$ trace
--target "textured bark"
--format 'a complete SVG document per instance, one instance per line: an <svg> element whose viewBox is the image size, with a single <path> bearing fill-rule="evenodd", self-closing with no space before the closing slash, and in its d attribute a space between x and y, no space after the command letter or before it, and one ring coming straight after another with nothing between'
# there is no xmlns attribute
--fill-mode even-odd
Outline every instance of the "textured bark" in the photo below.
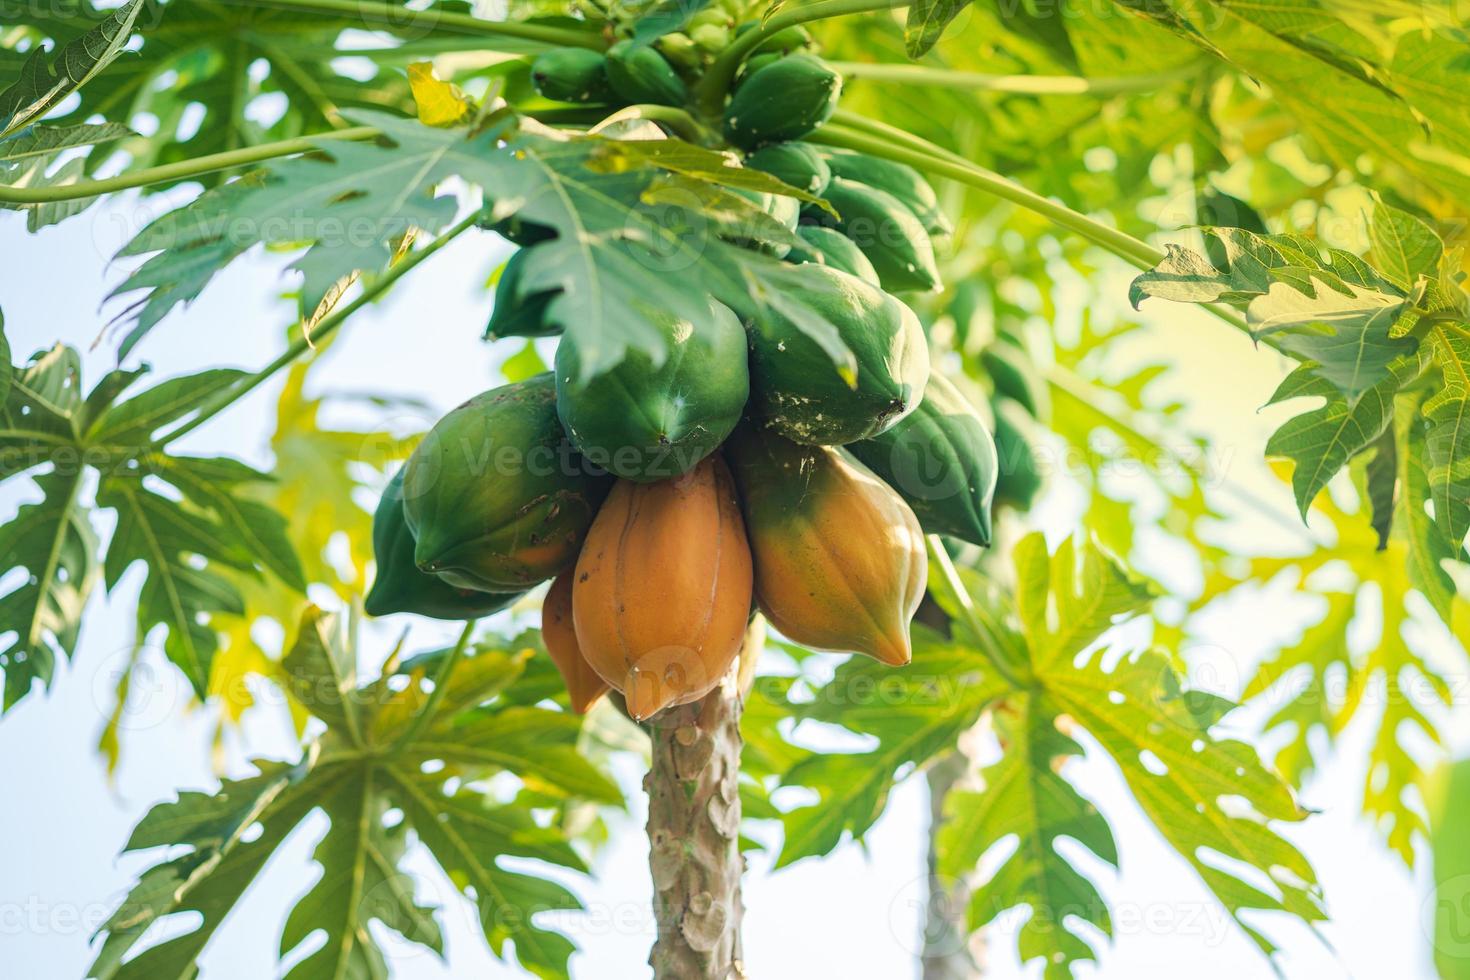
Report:
<svg viewBox="0 0 1470 980"><path fill-rule="evenodd" d="M745 863L738 846L741 812L738 784L742 740L739 728L743 702L738 664L715 691L699 702L674 708L657 715L650 724L653 760L644 784L649 796L648 834L658 936L649 957L655 980L746 980L741 943L741 879Z"/></svg>
<svg viewBox="0 0 1470 980"><path fill-rule="evenodd" d="M937 867L936 833L942 824L944 804L949 792L964 780L973 766L963 751L957 749L934 763L926 773L930 796L930 828L926 858L929 888L926 906L921 961L921 980L975 980L982 975L983 938L981 933L970 934L965 918L972 890L967 881L940 877Z"/></svg>

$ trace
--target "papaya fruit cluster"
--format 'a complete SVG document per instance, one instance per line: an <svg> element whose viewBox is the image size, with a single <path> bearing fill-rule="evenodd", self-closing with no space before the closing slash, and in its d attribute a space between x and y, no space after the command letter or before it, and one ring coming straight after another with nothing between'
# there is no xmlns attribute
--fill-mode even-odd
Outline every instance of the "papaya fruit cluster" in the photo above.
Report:
<svg viewBox="0 0 1470 980"><path fill-rule="evenodd" d="M373 615L405 611L448 619L471 618L504 608L542 582L553 580L543 604L543 638L579 712L615 688L637 720L705 696L728 674L757 609L788 639L815 649L864 654L896 667L910 660L909 625L926 587L925 533L987 545L998 461L991 426L954 384L931 369L927 336L917 315L897 294L939 288L931 236L948 232L934 190L910 167L800 140L833 113L842 79L808 51L809 38L797 30L768 39L745 65L724 108L724 138L754 167L831 205L802 207L796 197L771 194L761 204L788 223L798 246L743 243L810 269L798 302L834 329L853 357L843 370L804 327L769 304L747 322L713 297L697 316L646 313L667 354L659 360L635 349L609 370L589 373L577 333L559 339L552 372L490 390L456 408L434 426L384 493L373 524L378 573L366 606ZM537 57L531 75L543 96L565 102L685 104L702 54L729 41L708 28L739 31L717 5L697 15L687 34L666 36L653 46L619 42L605 53L566 49ZM526 288L523 263L555 232L511 219L495 227L519 245L499 279L488 336L549 337L563 333L551 312L556 294Z"/></svg>
<svg viewBox="0 0 1470 980"><path fill-rule="evenodd" d="M485 392L446 414L423 439L383 493L373 522L377 573L366 607L373 616L405 611L445 619L469 619L504 609L541 582L554 579L543 605L544 644L564 676L574 710L585 711L609 688L622 692L630 715L639 719L704 696L718 684L739 655L750 618L758 608L789 639L817 649L862 653L894 666L910 659L909 627L926 582L925 530L959 534L982 543L987 534L993 451L973 409L942 377L927 378L927 395L897 418L861 427L881 429L843 447L815 443L805 428L750 413L748 350L722 336L725 326L744 329L727 311L679 334L694 348L656 368L634 357L583 386L559 370ZM909 452L923 454L962 489L950 499L915 495L893 465ZM600 456L617 463L618 477L593 460Z"/></svg>

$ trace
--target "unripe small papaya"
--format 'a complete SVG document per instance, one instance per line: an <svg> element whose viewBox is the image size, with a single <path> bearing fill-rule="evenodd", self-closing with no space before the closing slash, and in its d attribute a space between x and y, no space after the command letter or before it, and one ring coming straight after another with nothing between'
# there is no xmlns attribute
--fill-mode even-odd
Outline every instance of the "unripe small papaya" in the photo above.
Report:
<svg viewBox="0 0 1470 980"><path fill-rule="evenodd" d="M607 73L607 59L602 53L583 48L557 48L539 55L532 64L531 74L532 84L543 97L554 101L585 104L609 104L616 101Z"/></svg>
<svg viewBox="0 0 1470 980"><path fill-rule="evenodd" d="M1001 397L993 401L995 420L994 439L997 453L998 469L994 498L996 506L1007 505L1026 512L1032 507L1043 486L1043 477L1039 467L1032 435L1033 421L1023 407L1007 398Z"/></svg>
<svg viewBox="0 0 1470 980"><path fill-rule="evenodd" d="M749 58L742 63L736 74L731 91L738 89L750 77L763 68L780 60L785 56L777 53L766 53Z"/></svg>
<svg viewBox="0 0 1470 980"><path fill-rule="evenodd" d="M916 314L897 299L861 279L830 267L812 264L800 267L802 286L793 292L793 300L807 307L808 313L834 326L855 360L854 377L844 379L831 355L797 323L774 308L766 308L750 330L752 413L788 438L810 445L839 445L875 436L912 411L921 399L929 373L928 343Z"/></svg>
<svg viewBox="0 0 1470 980"><path fill-rule="evenodd" d="M577 562L572 596L575 631L584 657L604 680L623 693L630 716L641 721L672 705L696 701L715 688L734 663L744 640L752 594L751 558L734 483L722 458L712 455L685 476L650 484L618 481L593 524Z"/></svg>
<svg viewBox="0 0 1470 980"><path fill-rule="evenodd" d="M729 27L724 24L706 23L691 27L689 32L691 39L699 49L710 54L716 54L722 51L729 45L732 35Z"/></svg>
<svg viewBox="0 0 1470 980"><path fill-rule="evenodd" d="M622 99L635 104L649 103L673 106L683 105L688 96L687 86L664 57L653 47L624 40L612 46L606 54L606 72L613 89Z"/></svg>
<svg viewBox="0 0 1470 980"><path fill-rule="evenodd" d="M730 13L718 5L712 5L698 11L691 16L688 23L689 28L694 29L709 26L717 26L729 30L734 24L734 20Z"/></svg>
<svg viewBox="0 0 1470 980"><path fill-rule="evenodd" d="M981 365L990 378L996 395L1008 398L1020 405L1031 417L1044 422L1050 418L1050 392L1027 352L1014 341L999 336L995 341L980 353Z"/></svg>
<svg viewBox="0 0 1470 980"><path fill-rule="evenodd" d="M482 393L441 418L412 454L404 475L404 516L416 540L415 563L423 571L434 573L455 585L489 591L524 590L555 575L573 561L588 527L611 482L609 477L578 454L567 439L556 414L554 379L547 373Z"/></svg>
<svg viewBox="0 0 1470 980"><path fill-rule="evenodd" d="M979 413L961 391L942 374L934 373L929 379L922 404L892 428L871 439L850 444L847 449L904 498L926 532L952 536L984 547L991 541L991 506L997 478L997 454L993 439Z"/></svg>
<svg viewBox="0 0 1470 980"><path fill-rule="evenodd" d="M845 149L828 149L825 154L832 174L888 193L914 212L931 235L949 234L951 226L941 207L935 190L917 170L905 164Z"/></svg>
<svg viewBox="0 0 1470 980"><path fill-rule="evenodd" d="M788 54L811 45L813 40L809 30L799 25L793 25L771 34L752 50L753 54L771 53ZM739 25L736 30L736 37L740 36L759 26L760 21L748 21Z"/></svg>
<svg viewBox="0 0 1470 980"><path fill-rule="evenodd" d="M895 292L908 290L933 291L940 287L940 278L932 242L922 223L906 205L885 191L834 175L824 196L841 217L835 227L855 242L873 264L885 289ZM809 206L805 211L809 219L821 223L832 220L826 213Z"/></svg>
<svg viewBox="0 0 1470 980"><path fill-rule="evenodd" d="M403 514L403 490L404 468L400 468L384 490L373 518L372 537L376 571L373 585L365 598L364 607L369 616L378 617L399 613L411 613L442 620L467 620L487 616L507 608L520 598L525 592L493 593L457 587L418 569L414 562L415 541Z"/></svg>
<svg viewBox="0 0 1470 980"><path fill-rule="evenodd" d="M789 185L820 197L825 190L831 178L831 172L822 156L811 145L797 141L790 141L764 147L748 155L745 160L746 167L768 173Z"/></svg>
<svg viewBox="0 0 1470 980"><path fill-rule="evenodd" d="M522 248L513 253L506 264L495 287L494 304L485 332L486 340L495 340L508 337L536 337L551 336L561 332L561 326L547 319L546 310L557 291L543 291L527 294L523 293L523 272L528 249Z"/></svg>
<svg viewBox="0 0 1470 980"><path fill-rule="evenodd" d="M745 333L739 318L721 303L710 301L709 315L696 324L666 314L650 318L668 345L666 357L657 367L643 351L630 351L616 367L585 381L576 337L563 338L556 353L557 410L567 434L583 456L617 476L645 483L684 474L717 448L740 419L749 391Z"/></svg>
<svg viewBox="0 0 1470 980"><path fill-rule="evenodd" d="M745 149L755 149L766 144L798 139L825 123L836 109L842 86L842 77L822 60L804 54L796 54L782 58L752 73L735 91L724 113L724 134L731 143Z"/></svg>
<svg viewBox="0 0 1470 980"><path fill-rule="evenodd" d="M586 714L609 689L608 685L587 662L581 651L574 629L572 602L574 567L569 567L555 578L543 602L542 611L542 639L548 653L562 677L567 689L571 708L576 714Z"/></svg>
<svg viewBox="0 0 1470 980"><path fill-rule="evenodd" d="M739 488L754 567L757 606L780 632L798 643L817 649L865 654L889 665L902 666L911 660L909 626L926 589L927 565L923 533L915 516L900 497L868 469L842 451L827 447L798 445L771 432L743 425L727 443L726 451Z"/></svg>
<svg viewBox="0 0 1470 980"><path fill-rule="evenodd" d="M834 229L819 225L799 225L797 233L805 245L793 247L785 257L788 262L799 263L810 262L831 267L853 275L875 286L879 286L879 279L876 271L866 256L849 238Z"/></svg>
<svg viewBox="0 0 1470 980"><path fill-rule="evenodd" d="M664 35L655 42L655 47L675 68L691 72L697 70L703 62L703 56L688 34L677 32Z"/></svg>

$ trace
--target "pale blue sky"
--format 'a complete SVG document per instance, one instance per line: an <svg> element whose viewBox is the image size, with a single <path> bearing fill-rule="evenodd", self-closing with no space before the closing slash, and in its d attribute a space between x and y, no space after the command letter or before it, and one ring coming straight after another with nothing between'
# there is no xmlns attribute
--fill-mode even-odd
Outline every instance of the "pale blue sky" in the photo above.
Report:
<svg viewBox="0 0 1470 980"><path fill-rule="evenodd" d="M213 786L209 740L214 712L188 705L178 680L155 654L147 697L132 710L116 785L109 787L94 748L99 728L112 708L110 677L131 645L135 574L112 601L97 595L89 608L78 657L47 696L32 696L0 722L0 838L9 843L0 865L0 955L9 976L31 980L78 978L90 961L89 938L145 862L116 855L138 817L177 789ZM752 975L767 980L815 976L883 980L912 976L926 804L922 780L901 787L867 843L772 874L758 857L746 881L746 952ZM1349 751L1306 789L1305 803L1323 813L1286 833L1315 861L1335 920L1324 932L1335 954L1303 927L1275 919L1260 923L1286 950L1281 967L1293 978L1430 976L1422 914L1425 892L1383 849L1357 812L1363 751ZM497 363L517 349L514 341L492 349L478 340L490 302L481 285L505 246L492 236L479 234L456 243L401 285L387 301L350 321L315 381L332 390L386 389L423 398L442 411L495 382ZM1113 823L1122 858L1122 873L1098 876L1120 934L1085 977L1199 979L1269 976L1267 965L1130 803L1113 763L1093 754L1072 772ZM115 307L101 302L124 273L107 259L145 217L136 197L126 197L32 237L17 214L0 217L0 306L17 360L58 338L86 349ZM1260 475L1259 452L1268 420L1254 414L1279 377L1276 367L1215 321L1160 303L1146 311L1177 338L1187 366L1170 384L1204 403L1194 417L1213 430L1230 476L1244 479L1289 514L1286 492ZM195 305L167 319L136 352L164 376L218 364L257 367L279 350L288 313L280 301L282 258L254 256L234 265ZM619 773L639 812L615 821L616 837L597 864L598 880L576 886L599 920L570 930L584 950L573 963L580 978L642 978L652 931L637 771ZM307 862L315 838L298 833L254 887L202 960L204 980L255 980L275 974L275 952L285 912L317 873ZM1213 617L1209 642L1199 652L1203 678L1224 694L1237 694L1240 672L1271 643L1294 638L1301 613L1265 597ZM463 905L447 901L448 964L402 944L392 944L394 977L521 976L493 961ZM276 386L271 385L188 438L189 450L236 454L261 463ZM293 747L279 707L252 710L243 736L226 740L226 767L237 774L249 754L286 755ZM1017 967L1011 914L990 934L990 976L1040 976ZM1040 519L1050 534L1070 530L1071 501L1061 492L1042 509ZM369 634L367 668L379 663L403 622L399 618ZM426 648L449 633L444 625L415 621L410 644ZM1176 559L1161 549L1147 570L1164 579L1183 575ZM107 343L86 354L89 384L114 358ZM0 486L0 519L34 490ZM443 896L448 884L426 874L425 895ZM1349 731L1346 745L1362 749L1362 731Z"/></svg>

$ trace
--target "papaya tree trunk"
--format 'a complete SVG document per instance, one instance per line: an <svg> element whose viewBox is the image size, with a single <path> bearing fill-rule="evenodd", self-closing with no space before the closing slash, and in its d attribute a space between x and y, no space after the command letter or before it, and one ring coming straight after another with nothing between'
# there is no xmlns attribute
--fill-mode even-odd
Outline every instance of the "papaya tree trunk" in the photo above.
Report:
<svg viewBox="0 0 1470 980"><path fill-rule="evenodd" d="M966 920L971 891L968 881L944 877L939 874L936 836L943 822L945 802L951 790L962 783L971 769L971 762L962 749L956 749L933 763L926 774L930 798L930 822L927 836L926 863L929 884L923 928L923 947L920 954L921 980L975 980L982 976L983 950L982 933L971 935Z"/></svg>
<svg viewBox="0 0 1470 980"><path fill-rule="evenodd" d="M741 809L738 782L742 744L740 729L743 695L737 664L714 691L699 702L668 709L651 722L652 764L644 782L649 799L648 829L657 935L649 960L655 980L745 980L741 938L743 857L739 848Z"/></svg>

